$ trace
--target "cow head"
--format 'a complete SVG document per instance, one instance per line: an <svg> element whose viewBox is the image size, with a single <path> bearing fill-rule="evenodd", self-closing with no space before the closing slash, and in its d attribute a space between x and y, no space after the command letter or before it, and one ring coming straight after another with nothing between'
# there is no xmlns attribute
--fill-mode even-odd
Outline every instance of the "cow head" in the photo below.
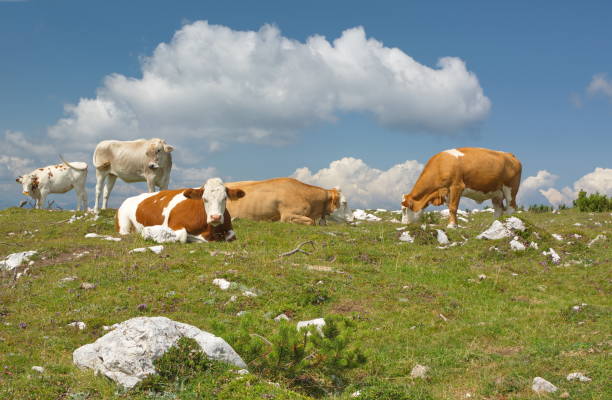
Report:
<svg viewBox="0 0 612 400"><path fill-rule="evenodd" d="M414 209L418 207L412 198L412 195L408 194L407 195L403 195L401 204L402 206L402 223L405 224L413 223L419 221L422 213L422 209Z"/></svg>
<svg viewBox="0 0 612 400"><path fill-rule="evenodd" d="M184 196L191 198L201 198L204 203L205 210L207 217L207 223L213 226L217 226L224 223L224 215L226 207L226 203L227 199L236 200L245 196L245 192L240 189L232 189L225 187L223 181L219 178L210 178L205 184L202 189L188 189L184 192Z"/></svg>
<svg viewBox="0 0 612 400"><path fill-rule="evenodd" d="M335 188L330 191L331 196L330 200L328 204L327 214L329 215L329 219L333 221L344 222L350 222L354 219L346 198L339 188Z"/></svg>
<svg viewBox="0 0 612 400"><path fill-rule="evenodd" d="M162 139L155 138L150 140L146 153L147 159L147 167L153 170L167 165L167 160L171 158L170 153L174 150L173 146L169 145Z"/></svg>
<svg viewBox="0 0 612 400"><path fill-rule="evenodd" d="M16 178L16 182L17 182L22 184L22 193L27 196L27 195L31 195L37 191L39 184L39 178L35 175L24 175Z"/></svg>

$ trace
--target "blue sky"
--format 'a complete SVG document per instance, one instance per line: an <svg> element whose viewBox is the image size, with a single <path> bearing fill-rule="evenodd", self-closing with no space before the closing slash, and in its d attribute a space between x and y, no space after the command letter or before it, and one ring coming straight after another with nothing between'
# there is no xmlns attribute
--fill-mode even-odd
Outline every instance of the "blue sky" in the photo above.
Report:
<svg viewBox="0 0 612 400"><path fill-rule="evenodd" d="M491 2L487 1L396 2L314 1L304 3L281 1L252 2L164 1L0 1L0 207L16 204L21 194L13 176L30 168L56 163L55 150L91 164L92 143L99 139L150 137L164 134L167 141L177 146L173 184L190 184L211 174L234 180L287 176L304 167L309 169L298 176L317 184L347 186L355 205L392 207L401 192L408 192L421 164L438 151L461 146L485 147L514 152L524 164L523 179L534 177L525 188L524 202L547 202L539 190L545 190L549 201L569 200L578 180L594 190L611 191L612 107L612 3L604 1ZM306 83L317 77L317 60L302 56L282 56L296 72L285 72L289 91L286 103L248 102L232 109L234 98L222 91L248 80L264 89L277 66L265 60L253 64L252 76L242 71L224 74L236 66L214 57L225 51L238 53L244 49L226 37L249 31L263 35L264 25L271 24L279 42L285 39L303 45L316 34L332 45L345 31L361 27L366 39L372 39L385 49L395 48L432 73L423 74L422 91L417 97L407 89L395 94L397 101L384 98L386 72L369 75L361 90L383 93L358 93L358 105L350 102L362 80L350 75L342 85L334 81ZM127 106L140 127L128 132L121 121L111 125L119 131L94 127L94 134L60 126L60 118L86 118L86 111L65 112L65 105L79 106L80 99L104 99L98 94L113 73L132 80L142 79L145 60L173 76L187 63L210 64L200 72L219 68L222 79L232 81L214 97L226 106L198 120L197 102L210 105L211 95L178 88L195 97L193 115L181 109L167 118L146 119L160 109L145 110L146 98ZM186 40L196 41L202 31L220 51L193 55L176 63L171 54L153 57L161 42L171 46L174 33L190 26L200 29ZM461 88L448 93L430 82L439 78L439 58L453 57L465 64L466 74L452 75ZM120 108L135 88L119 80L111 97ZM110 204L116 206L122 197L144 187L118 183ZM481 91L480 111L462 113L464 104L454 102L456 92L470 105ZM338 97L336 104L319 113L318 94ZM185 104L166 101L161 109L185 108ZM75 201L72 193L56 197L68 205ZM200 134L192 129L198 123L212 128ZM7 132L22 138L20 146L15 140L2 139ZM265 140L249 130L251 126L266 132ZM180 125L179 118L193 119L188 127ZM25 143L44 147L30 153ZM160 131L148 128L171 121ZM192 78L176 78L184 84ZM207 26L193 25L207 20ZM303 105L295 96L305 97ZM74 145L83 137L83 146ZM441 120L446 128L437 129ZM402 164L416 159L417 164Z"/></svg>

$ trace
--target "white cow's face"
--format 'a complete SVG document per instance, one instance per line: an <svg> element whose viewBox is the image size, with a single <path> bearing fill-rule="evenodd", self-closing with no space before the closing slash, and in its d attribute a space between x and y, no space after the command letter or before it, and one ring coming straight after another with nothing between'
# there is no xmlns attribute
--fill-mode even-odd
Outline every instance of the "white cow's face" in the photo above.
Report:
<svg viewBox="0 0 612 400"><path fill-rule="evenodd" d="M25 195L31 195L38 190L39 182L37 175L25 175L20 177L15 180L22 184L22 193Z"/></svg>
<svg viewBox="0 0 612 400"><path fill-rule="evenodd" d="M423 211L421 210L420 210L416 212L412 211L409 207L402 206L402 221L400 221L404 224L408 224L418 222L420 219Z"/></svg>
<svg viewBox="0 0 612 400"><path fill-rule="evenodd" d="M162 139L152 139L146 154L149 158L148 163L148 167L151 169L156 169L161 166L165 166L166 160L170 157L170 153L174 150L173 146L169 145Z"/></svg>
<svg viewBox="0 0 612 400"><path fill-rule="evenodd" d="M353 222L354 218L352 214L352 211L349 206L346 197L340 192L339 204L337 209L333 211L329 217L332 221Z"/></svg>
<svg viewBox="0 0 612 400"><path fill-rule="evenodd" d="M244 197L245 193L240 189L230 189L225 187L222 180L219 178L210 178L204 186L204 191L202 197L207 217L207 223L213 226L217 226L224 223L224 215L226 207L226 202L228 198L235 200L239 198Z"/></svg>

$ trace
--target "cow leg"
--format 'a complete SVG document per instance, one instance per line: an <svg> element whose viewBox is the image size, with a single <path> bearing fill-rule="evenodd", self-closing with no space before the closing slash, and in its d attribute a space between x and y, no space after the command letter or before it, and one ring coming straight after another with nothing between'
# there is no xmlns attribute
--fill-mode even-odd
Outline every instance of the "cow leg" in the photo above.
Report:
<svg viewBox="0 0 612 400"><path fill-rule="evenodd" d="M40 196L36 196L38 197L33 197L33 198L35 202L35 209L40 209L41 201Z"/></svg>
<svg viewBox="0 0 612 400"><path fill-rule="evenodd" d="M449 193L449 221L448 228L457 228L457 212L463 188L456 186L451 186Z"/></svg>
<svg viewBox="0 0 612 400"><path fill-rule="evenodd" d="M48 195L48 193L43 191L41 191L39 199L40 202L38 207L36 208L41 208L41 205L43 209L45 208L45 204L46 198Z"/></svg>
<svg viewBox="0 0 612 400"><path fill-rule="evenodd" d="M152 176L147 176L146 179L147 189L149 193L151 193L155 192L155 184L154 177Z"/></svg>
<svg viewBox="0 0 612 400"><path fill-rule="evenodd" d="M108 177L107 181L104 187L102 209L106 209L107 207L108 199L116 181L117 177L116 175L109 174Z"/></svg>
<svg viewBox="0 0 612 400"><path fill-rule="evenodd" d="M95 198L95 202L94 211L97 212L99 211L99 202L102 195L102 189L104 185L107 175L108 177L108 172L104 170L96 169L96 179Z"/></svg>
<svg viewBox="0 0 612 400"><path fill-rule="evenodd" d="M314 220L308 217L295 214L282 214L280 220L283 222L287 222L300 224L309 225L315 225L315 224Z"/></svg>
<svg viewBox="0 0 612 400"><path fill-rule="evenodd" d="M503 208L503 198L499 197L491 198L494 209L494 216L496 220L502 216Z"/></svg>
<svg viewBox="0 0 612 400"><path fill-rule="evenodd" d="M508 215L512 214L516 209L516 204L515 200L516 194L515 192L514 194L512 188L503 185L502 190L503 192L506 205L505 210L504 208L504 213Z"/></svg>

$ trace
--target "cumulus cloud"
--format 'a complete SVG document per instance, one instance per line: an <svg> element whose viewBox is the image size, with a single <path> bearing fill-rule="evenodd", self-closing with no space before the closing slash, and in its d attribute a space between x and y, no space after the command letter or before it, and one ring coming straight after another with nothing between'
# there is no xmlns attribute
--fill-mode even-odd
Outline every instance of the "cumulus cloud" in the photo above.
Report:
<svg viewBox="0 0 612 400"><path fill-rule="evenodd" d="M393 166L387 170L381 170L368 166L363 160L350 157L346 157L339 160L331 162L328 168L324 168L314 173L305 167L297 169L291 176L301 181L327 188L339 187L347 197L352 207L370 208L383 207L394 209L400 209L401 195L410 191L424 166L416 161L407 161Z"/></svg>
<svg viewBox="0 0 612 400"><path fill-rule="evenodd" d="M592 172L585 175L573 183L573 187L566 186L559 190L553 187L559 177L545 170L538 171L537 175L526 178L521 185L518 198L520 203L534 203L538 199L534 196L538 193L542 195L550 204L557 207L562 204L571 205L580 190L583 190L590 194L597 192L608 196L612 196L612 169L598 167Z"/></svg>
<svg viewBox="0 0 612 400"><path fill-rule="evenodd" d="M236 31L224 26L198 21L181 27L169 43L160 43L152 54L142 60L142 78L113 74L106 77L95 98L81 98L77 104L65 105L65 117L48 129L50 137L74 148L89 148L102 138L133 139L137 137L164 137L193 146L193 139L199 139L197 146L214 151L231 142L284 143L292 140L301 131L314 124L335 121L341 112L363 112L373 115L382 125L407 132L452 133L475 126L487 116L491 105L474 74L468 71L463 60L455 57L441 58L435 68L420 64L400 49L385 47L383 42L367 37L363 27L348 29L332 42L319 35L310 36L304 43L284 37L276 26L265 25L258 31Z"/></svg>
<svg viewBox="0 0 612 400"><path fill-rule="evenodd" d="M587 89L587 92L592 95L598 94L602 94L612 99L612 81L607 79L606 74L597 74L593 76L593 77Z"/></svg>

